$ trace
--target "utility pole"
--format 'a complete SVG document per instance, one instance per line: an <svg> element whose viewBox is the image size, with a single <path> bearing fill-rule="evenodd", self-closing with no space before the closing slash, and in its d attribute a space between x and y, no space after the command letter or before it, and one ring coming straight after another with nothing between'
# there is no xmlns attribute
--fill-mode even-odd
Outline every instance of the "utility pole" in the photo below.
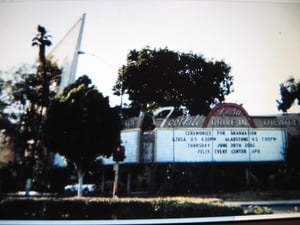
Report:
<svg viewBox="0 0 300 225"><path fill-rule="evenodd" d="M117 160L114 165L114 176L113 191L113 197L112 195L113 199L114 199L118 198L116 194L118 189L118 185L119 173L119 163Z"/></svg>
<svg viewBox="0 0 300 225"><path fill-rule="evenodd" d="M114 171L114 176L113 193L113 197L114 199L118 197L117 196L116 194L118 190L119 171L119 162L124 160L126 158L125 154L125 150L124 146L120 145L117 145L114 150L113 153L113 159L115 162L113 169Z"/></svg>

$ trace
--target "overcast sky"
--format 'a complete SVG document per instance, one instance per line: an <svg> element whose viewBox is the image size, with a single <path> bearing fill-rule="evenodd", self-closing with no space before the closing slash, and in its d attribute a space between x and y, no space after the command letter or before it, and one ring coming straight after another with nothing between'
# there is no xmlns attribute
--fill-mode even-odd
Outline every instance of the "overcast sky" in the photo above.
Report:
<svg viewBox="0 0 300 225"><path fill-rule="evenodd" d="M34 64L38 49L31 46L31 41L36 33L37 24L44 26L53 37L52 41L54 47L66 33L85 12L86 18L82 42L82 50L88 53L79 57L78 71L77 75L87 74L92 78L93 82L104 95L109 95L112 106L119 103L120 99L112 96L112 87L116 80L119 67L126 63L126 57L129 51L133 49L139 50L147 45L153 48L162 48L167 47L171 50L183 52L191 52L204 55L207 59L223 60L232 67L231 74L234 78L234 92L227 97L226 101L242 104L250 115L278 114L276 100L280 98L278 85L292 76L300 80L300 1L241 1L163 0L159 1L135 0L99 0L74 1L68 0L26 0L0 0L0 70L6 71L15 66L19 66L25 63ZM299 112L299 106L295 106L288 112Z"/></svg>

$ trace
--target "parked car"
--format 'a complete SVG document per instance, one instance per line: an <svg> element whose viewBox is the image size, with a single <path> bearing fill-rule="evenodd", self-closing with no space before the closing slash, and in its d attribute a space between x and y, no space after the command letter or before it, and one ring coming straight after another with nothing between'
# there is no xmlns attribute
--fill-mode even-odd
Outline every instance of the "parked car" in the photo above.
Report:
<svg viewBox="0 0 300 225"><path fill-rule="evenodd" d="M94 184L83 184L82 187L82 191L84 195L87 194L94 192L96 189L96 185ZM68 185L64 187L65 192L68 193L76 193L78 190L79 185L77 184L71 184L73 185Z"/></svg>

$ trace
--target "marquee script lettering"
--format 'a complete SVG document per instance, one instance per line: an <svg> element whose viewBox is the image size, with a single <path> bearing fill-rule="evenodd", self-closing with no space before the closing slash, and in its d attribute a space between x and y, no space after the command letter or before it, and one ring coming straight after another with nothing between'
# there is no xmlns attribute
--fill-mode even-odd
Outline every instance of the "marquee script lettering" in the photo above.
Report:
<svg viewBox="0 0 300 225"><path fill-rule="evenodd" d="M214 116L218 116L223 117L223 116L232 117L237 117L242 115L242 111L238 108L228 107L223 107L219 109L215 112Z"/></svg>
<svg viewBox="0 0 300 225"><path fill-rule="evenodd" d="M166 124L167 124L168 127L182 127L197 127L201 125L204 118L202 115L199 115L195 116L182 116L175 118L169 119Z"/></svg>

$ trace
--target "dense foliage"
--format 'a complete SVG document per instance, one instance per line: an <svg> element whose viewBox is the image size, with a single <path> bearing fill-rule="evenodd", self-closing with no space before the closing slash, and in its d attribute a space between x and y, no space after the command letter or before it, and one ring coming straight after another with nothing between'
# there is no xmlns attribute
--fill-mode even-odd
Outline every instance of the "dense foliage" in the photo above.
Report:
<svg viewBox="0 0 300 225"><path fill-rule="evenodd" d="M65 156L72 161L76 162L77 166L83 167L90 161L91 157L95 157L99 155L110 156L115 145L120 144L120 123L118 115L109 105L108 98L99 93L95 86L91 85L91 80L86 76L82 76L75 82L67 87L62 94L58 95L52 102L47 113L47 117L44 128L45 136L45 142L48 148L54 152L58 152Z"/></svg>
<svg viewBox="0 0 300 225"><path fill-rule="evenodd" d="M95 158L101 155L105 157L110 156L115 146L120 143L120 121L117 112L109 106L108 98L99 93L95 86L91 85L91 80L86 76L82 76L75 82L64 89L63 93L58 95L52 102L47 112L47 116L44 127L44 138L45 144L50 151L59 153L64 156L77 166L78 176L83 176L84 172Z"/></svg>
<svg viewBox="0 0 300 225"><path fill-rule="evenodd" d="M135 50L130 51L127 58L127 64L120 69L118 79L114 88L115 94L118 95L128 94L129 98L132 102L131 107L139 109L143 111L147 111L164 106L174 106L178 108L185 105L191 114L206 114L210 111L211 107L223 101L225 97L232 91L231 87L233 83L233 79L230 75L230 67L224 61L208 61L201 55L190 53L183 53L171 51L166 48L165 49L153 50L148 47L139 51Z"/></svg>
<svg viewBox="0 0 300 225"><path fill-rule="evenodd" d="M13 119L16 127L15 131L19 131L18 139L22 149L28 148L28 141L32 141L37 147L41 137L41 124L46 110L50 102L56 94L56 90L55 88L59 83L62 70L48 60L43 68L39 66L36 68L36 72L29 72L23 67L16 71L13 77L17 79L10 80L12 98L10 100L11 111L9 116Z"/></svg>
<svg viewBox="0 0 300 225"><path fill-rule="evenodd" d="M1 120L3 118L5 113L4 114L4 110L7 105L7 104L1 97L0 102L0 116ZM4 95L3 94L3 90L4 90L6 85L4 80L3 80L1 76L3 74L1 74L2 72L0 71L0 96ZM0 128L2 128L1 124L0 123Z"/></svg>
<svg viewBox="0 0 300 225"><path fill-rule="evenodd" d="M284 83L280 84L280 87L281 101L277 101L278 106L278 110L285 112L291 107L296 100L298 101L298 105L300 105L300 80L296 81L295 78L292 77Z"/></svg>

